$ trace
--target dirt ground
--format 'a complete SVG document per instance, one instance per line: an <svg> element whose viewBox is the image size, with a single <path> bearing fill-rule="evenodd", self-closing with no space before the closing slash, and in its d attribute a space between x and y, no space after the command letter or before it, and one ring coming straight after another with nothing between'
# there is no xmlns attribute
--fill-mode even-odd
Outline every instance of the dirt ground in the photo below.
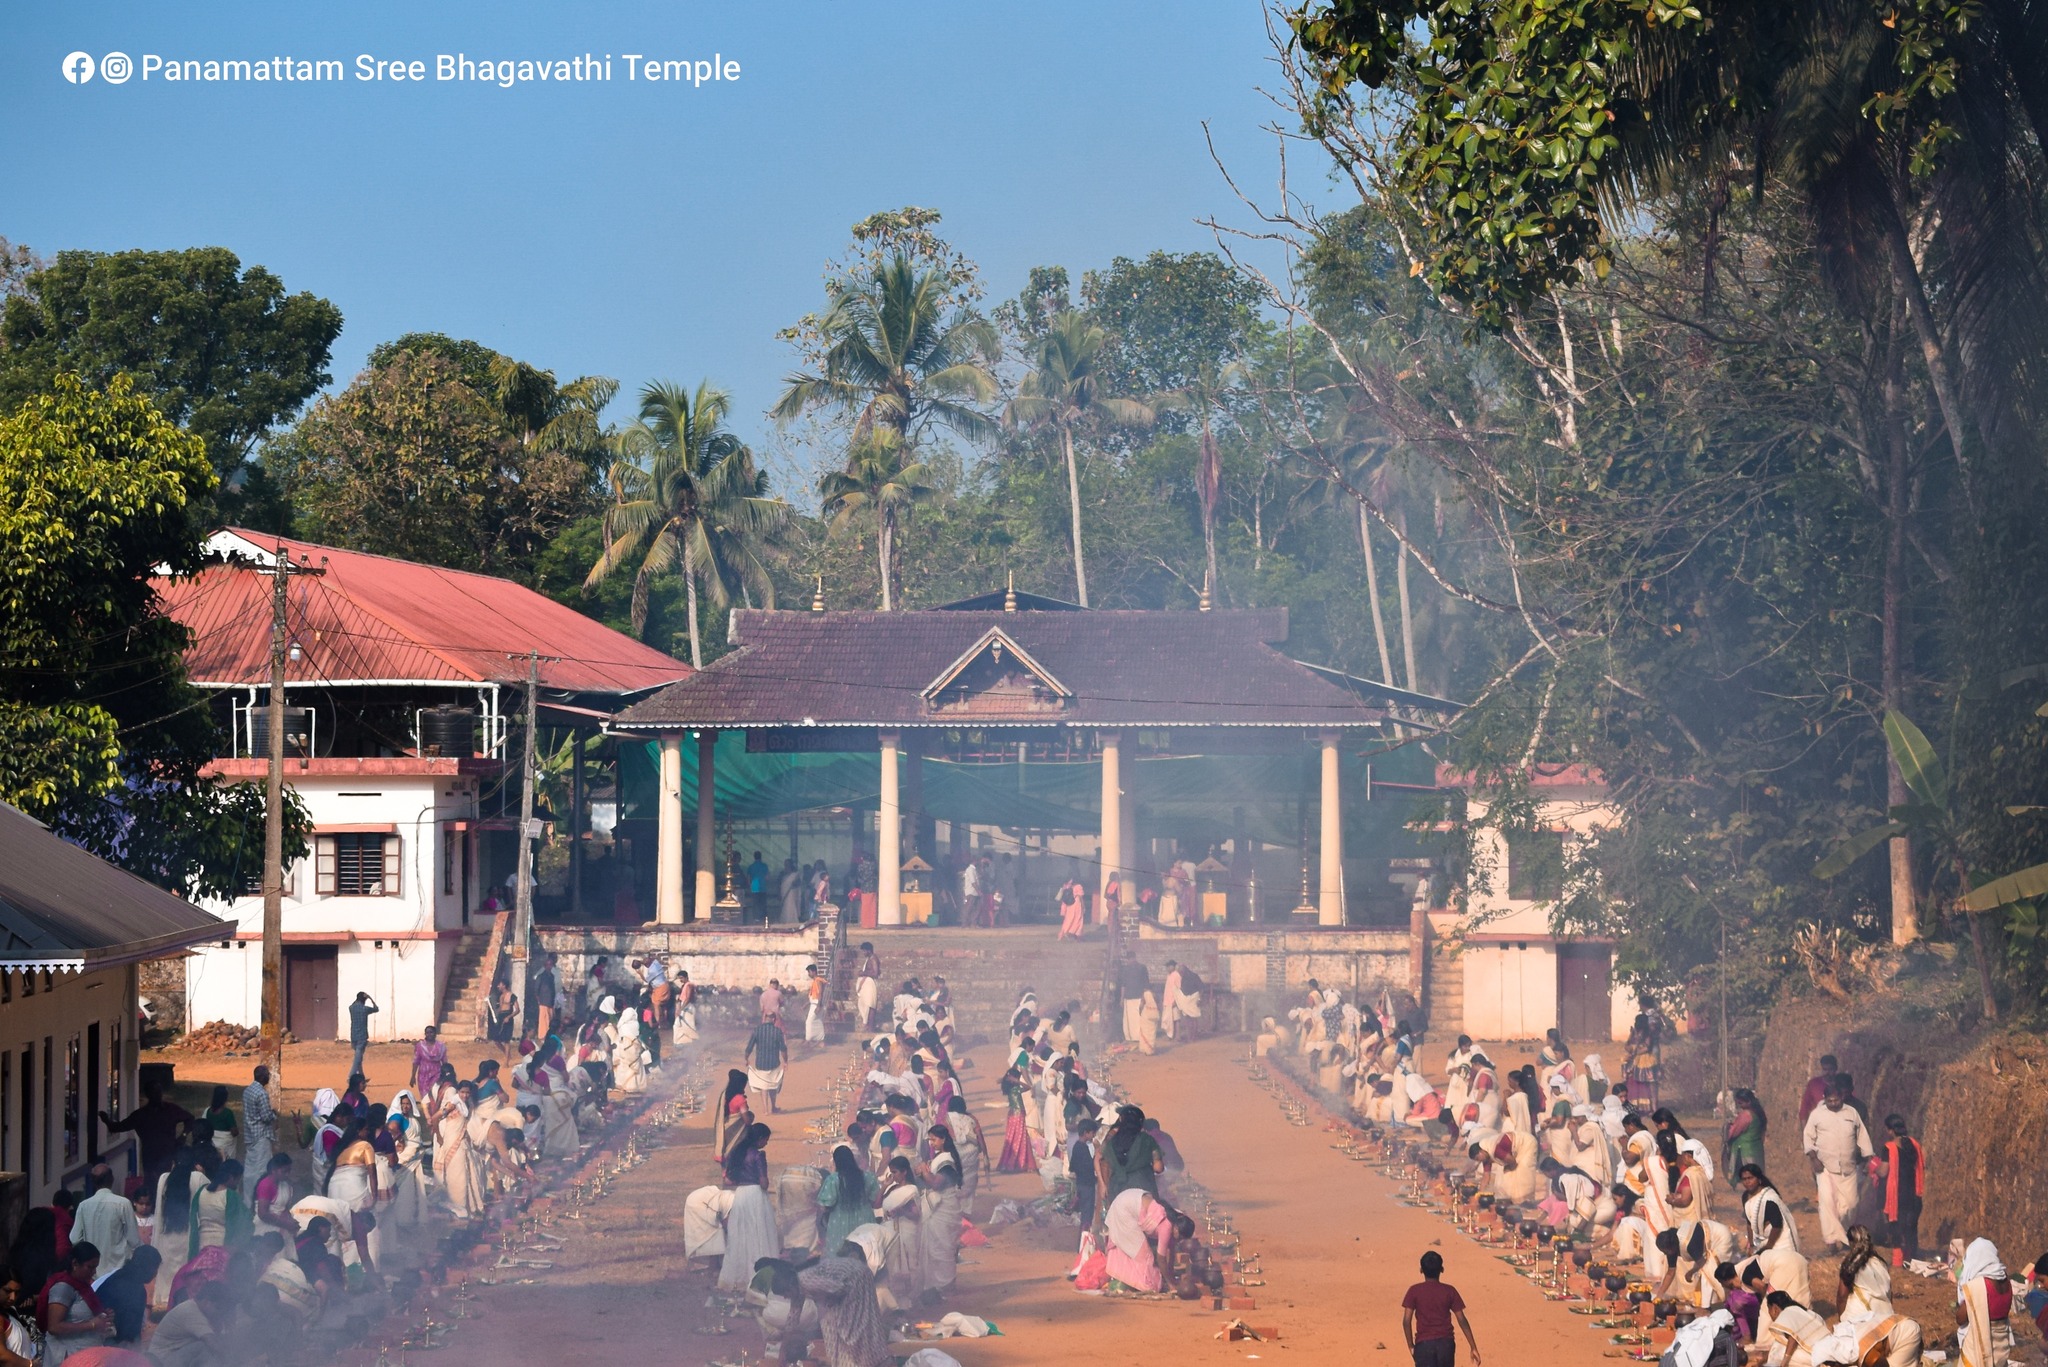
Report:
<svg viewBox="0 0 2048 1367"><path fill-rule="evenodd" d="M1335 1151L1320 1125L1297 1129L1245 1075L1240 1042L1221 1038L1115 1064L1116 1078L1177 1140L1193 1176L1236 1218L1246 1249L1264 1258L1258 1309L1241 1317L1282 1331L1274 1343L1223 1343L1213 1336L1229 1315L1178 1303L1119 1301L1077 1294L1064 1279L1075 1234L997 1229L985 1249L964 1250L957 1291L947 1306L994 1320L1003 1336L944 1345L967 1367L1083 1361L1101 1364L1250 1361L1403 1363L1398 1306L1422 1250L1438 1247L1468 1302L1483 1353L1525 1367L1564 1367L1597 1357L1593 1334L1494 1259L1424 1212L1394 1204L1388 1183ZM476 1286L449 1344L465 1360L509 1360L541 1343L572 1344L587 1357L697 1367L759 1359L762 1343L751 1319L725 1319L707 1304L713 1274L680 1262L681 1196L715 1178L706 1119L697 1117L662 1132L650 1161L620 1177L607 1198L552 1228L567 1239L550 1269L486 1272L498 1286ZM806 1131L831 1119L828 1089L851 1052L837 1047L793 1060L770 1153L777 1163L822 1161ZM967 1088L974 1108L999 1145L1003 1110L993 1087L995 1049L975 1050ZM1041 1195L1036 1176L997 1176L985 1182L973 1216L985 1221L996 1200ZM736 1049L728 1041L705 1048L709 1075L720 1075ZM344 1360L374 1363L379 1335Z"/></svg>
<svg viewBox="0 0 2048 1367"><path fill-rule="evenodd" d="M1320 1121L1298 1128L1246 1074L1244 1042L1226 1037L1190 1044L1153 1057L1119 1056L1109 1063L1113 1077L1177 1142L1189 1172L1235 1220L1246 1252L1261 1258L1256 1311L1220 1312L1176 1302L1138 1302L1080 1295L1064 1280L1077 1231L998 1228L985 1249L964 1249L956 1292L946 1306L993 1320L1002 1336L943 1345L967 1367L1006 1367L1086 1360L1100 1365L1269 1361L1403 1365L1399 1302L1423 1250L1443 1252L1449 1280L1464 1293L1483 1356L1519 1367L1577 1367L1604 1357L1603 1337L1436 1216L1395 1202L1389 1181L1337 1151ZM698 1367L760 1361L762 1342L751 1318L729 1318L710 1300L713 1271L685 1266L680 1255L680 1209L686 1192L717 1179L705 1115L656 1131L647 1162L618 1176L608 1196L550 1227L564 1242L547 1269L472 1270L462 1300L444 1292L435 1317L452 1323L451 1360L504 1360L556 1342L590 1356ZM832 1086L852 1058L851 1046L834 1046L792 1059L770 1150L774 1164L824 1163L824 1131L839 1119ZM331 1085L349 1062L344 1046L298 1045L285 1062L289 1104L303 1108L315 1085ZM997 1049L981 1047L965 1075L970 1103L998 1149L1004 1111L995 1087ZM713 1085L738 1055L737 1039L707 1039L691 1061L671 1060L665 1084ZM250 1060L174 1055L181 1083L244 1082ZM379 1046L367 1060L373 1096L397 1089L410 1065L410 1046ZM971 1215L984 1223L996 1201L1042 1195L1036 1176L990 1176ZM374 1367L381 1346L391 1362L411 1323L388 1323L339 1359L349 1367ZM1214 1334L1232 1314L1281 1332L1272 1343L1224 1343ZM1944 1303L1939 1286L1901 1275L1915 1311L1934 1329ZM471 1073L483 1045L452 1045L457 1067ZM1735 1219L1734 1198L1720 1194L1718 1218ZM1832 1267L1816 1263L1815 1289L1832 1280ZM1503 1067L1521 1061L1512 1047L1494 1052Z"/></svg>

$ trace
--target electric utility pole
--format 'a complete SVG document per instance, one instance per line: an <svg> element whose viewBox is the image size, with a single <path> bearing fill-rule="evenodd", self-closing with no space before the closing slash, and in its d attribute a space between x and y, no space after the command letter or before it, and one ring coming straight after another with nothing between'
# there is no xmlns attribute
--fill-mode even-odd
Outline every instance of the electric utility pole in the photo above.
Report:
<svg viewBox="0 0 2048 1367"><path fill-rule="evenodd" d="M289 645L287 619L288 589L292 576L321 576L325 570L292 563L283 544L277 545L272 570L273 587L266 788L263 893L261 1022L259 1036L259 1061L270 1069L272 1097L282 1094L281 1041L284 1025L282 938L283 755L285 731L285 676Z"/></svg>
<svg viewBox="0 0 2048 1367"><path fill-rule="evenodd" d="M520 838L519 843L513 931L508 939L512 968L512 987L522 1019L514 1027L523 1031L523 1015L533 1005L528 1001L529 955L532 932L532 898L534 846L538 833L535 815L538 667L542 659L555 660L560 657L543 657L531 650L525 654L529 667L526 688L526 718L523 753Z"/></svg>

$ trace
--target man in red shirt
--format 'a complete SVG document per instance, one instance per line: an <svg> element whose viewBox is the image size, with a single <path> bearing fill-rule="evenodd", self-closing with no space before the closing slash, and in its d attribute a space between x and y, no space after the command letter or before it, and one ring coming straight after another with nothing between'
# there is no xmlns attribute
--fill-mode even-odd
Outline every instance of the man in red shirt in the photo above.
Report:
<svg viewBox="0 0 2048 1367"><path fill-rule="evenodd" d="M1424 1280L1410 1287L1402 1302L1404 1335L1416 1367L1455 1367L1454 1321L1470 1348L1473 1367L1480 1367L1481 1356L1465 1313L1465 1304L1456 1288L1439 1280L1444 1266L1441 1254L1433 1250L1423 1253L1419 1264Z"/></svg>

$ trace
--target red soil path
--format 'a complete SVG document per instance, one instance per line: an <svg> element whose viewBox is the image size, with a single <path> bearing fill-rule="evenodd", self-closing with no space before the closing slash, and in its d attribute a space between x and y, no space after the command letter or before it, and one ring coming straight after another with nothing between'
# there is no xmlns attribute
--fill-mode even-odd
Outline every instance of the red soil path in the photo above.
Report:
<svg viewBox="0 0 2048 1367"><path fill-rule="evenodd" d="M1533 1367L1576 1367L1602 1357L1600 1336L1435 1216L1394 1203L1389 1182L1336 1151L1319 1124L1297 1129L1244 1073L1241 1043L1226 1038L1119 1063L1116 1078L1177 1140L1193 1176L1235 1217L1246 1251L1264 1257L1258 1308L1242 1318L1281 1330L1275 1343L1224 1343L1213 1336L1229 1315L1176 1302L1130 1302L1078 1295L1065 1280L1074 1235L998 1229L986 1249L965 1250L956 1294L949 1306L997 1321L1004 1336L942 1345L969 1367L1089 1361L1099 1367L1185 1362L1404 1363L1398 1306L1421 1251L1437 1246L1468 1303L1482 1352L1492 1363ZM608 1198L553 1228L568 1239L550 1271L483 1272L501 1284L481 1288L445 1350L453 1361L512 1361L540 1353L583 1361L660 1362L682 1367L760 1359L761 1342L751 1319L725 1319L706 1307L711 1276L679 1262L680 1208L687 1191L714 1179L705 1120L666 1129L665 1148L618 1180ZM771 1155L778 1163L820 1161L804 1143L805 1127L826 1115L825 1089L847 1056L836 1047L792 1062ZM980 1049L968 1084L978 1115L999 1146L1002 1111L988 1108L996 1050ZM975 1216L985 1220L996 1199L1040 1195L1035 1176L1003 1176L984 1183ZM372 1349L348 1357L365 1364L375 1358ZM732 1051L712 1043L713 1062Z"/></svg>

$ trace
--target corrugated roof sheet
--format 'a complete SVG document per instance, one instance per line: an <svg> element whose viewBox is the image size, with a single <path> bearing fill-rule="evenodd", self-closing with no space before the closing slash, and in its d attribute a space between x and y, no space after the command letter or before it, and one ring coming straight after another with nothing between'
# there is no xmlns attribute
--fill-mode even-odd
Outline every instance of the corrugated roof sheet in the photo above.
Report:
<svg viewBox="0 0 2048 1367"><path fill-rule="evenodd" d="M232 529L220 542L230 545L237 539L266 554L281 543L295 562L309 560L327 573L293 580L287 619L303 658L286 666L291 682L401 681L524 682L527 651L560 658L541 660L540 681L547 690L627 696L690 676L690 667L521 585L502 579ZM260 684L268 680L272 581L268 572L237 564L209 568L189 578L155 581L167 611L195 635L184 659L193 682L217 685Z"/></svg>
<svg viewBox="0 0 2048 1367"><path fill-rule="evenodd" d="M1019 612L939 610L892 613L736 611L732 635L739 648L688 679L620 713L613 725L625 729L798 725L969 726L1000 724L1125 725L1365 726L1379 723L1384 712L1273 648L1288 635L1285 610L1174 612L1132 611ZM999 628L1073 694L1067 706L1052 712L1020 701L1014 716L941 712L929 705L924 691L992 628Z"/></svg>
<svg viewBox="0 0 2048 1367"><path fill-rule="evenodd" d="M233 935L232 925L68 842L16 808L0 802L0 963L41 967L87 967L167 954L200 942Z"/></svg>

